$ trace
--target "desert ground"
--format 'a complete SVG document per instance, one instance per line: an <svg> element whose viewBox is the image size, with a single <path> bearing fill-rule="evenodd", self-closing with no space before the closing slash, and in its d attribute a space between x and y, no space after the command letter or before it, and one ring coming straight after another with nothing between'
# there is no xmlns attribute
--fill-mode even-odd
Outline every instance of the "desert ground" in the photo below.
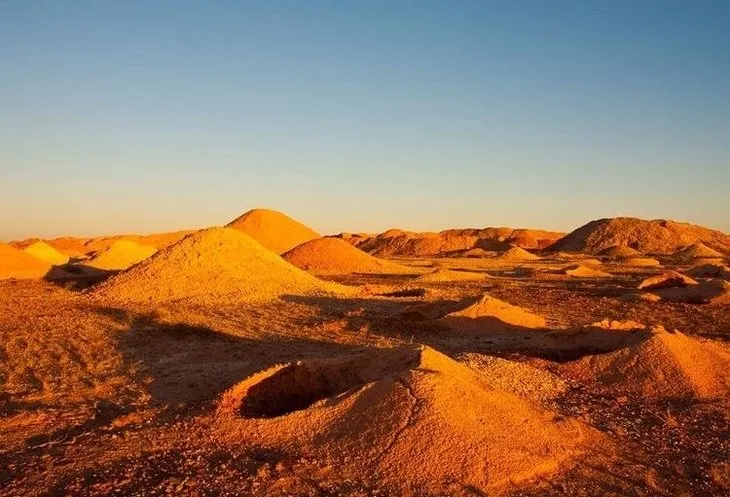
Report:
<svg viewBox="0 0 730 497"><path fill-rule="evenodd" d="M570 233L504 228L456 229L435 233L417 233L396 229L377 234L354 233L325 237L280 212L256 209L222 227L149 235L14 241L0 245L0 494L7 496L73 495L300 496L695 496L730 495L730 234L672 221L617 218L592 221Z"/></svg>

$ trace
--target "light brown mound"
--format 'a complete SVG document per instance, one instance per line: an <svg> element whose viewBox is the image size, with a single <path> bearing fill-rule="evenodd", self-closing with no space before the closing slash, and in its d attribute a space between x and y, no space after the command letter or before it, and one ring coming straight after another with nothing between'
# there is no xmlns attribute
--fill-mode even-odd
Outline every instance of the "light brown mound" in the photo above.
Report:
<svg viewBox="0 0 730 497"><path fill-rule="evenodd" d="M694 278L720 278L730 280L730 267L722 264L704 264L693 267L685 273Z"/></svg>
<svg viewBox="0 0 730 497"><path fill-rule="evenodd" d="M597 442L599 435L581 423L536 408L512 394L496 388L474 371L427 347L366 353L327 360L313 360L278 366L253 376L225 394L219 408L219 427L232 443L243 442L254 432L274 450L308 453L325 464L335 464L345 472L366 476L366 484L375 483L394 495L420 495L441 492L452 482L458 482L457 488L468 487L486 495L507 485L551 473L570 464L585 451L588 444Z"/></svg>
<svg viewBox="0 0 730 497"><path fill-rule="evenodd" d="M486 250L482 248L473 248L462 252L458 255L462 257L473 258L484 258L489 257L493 255L491 252Z"/></svg>
<svg viewBox="0 0 730 497"><path fill-rule="evenodd" d="M186 236L194 232L196 230L184 230L182 231L159 233L144 235L129 234L104 237L99 237L90 239L85 242L83 253L90 255L97 255L102 252L109 249L116 241L124 240L136 243L140 245L155 247L158 251L170 246L179 241ZM57 243L54 239L53 243Z"/></svg>
<svg viewBox="0 0 730 497"><path fill-rule="evenodd" d="M704 259L720 259L725 256L721 253L708 247L701 242L697 242L674 253L674 258L677 263L684 264L690 264L697 260Z"/></svg>
<svg viewBox="0 0 730 497"><path fill-rule="evenodd" d="M644 279L638 286L637 289L650 290L654 290L673 287L682 287L690 285L695 285L698 283L691 278L675 271L666 271L661 274Z"/></svg>
<svg viewBox="0 0 730 497"><path fill-rule="evenodd" d="M415 280L422 282L441 282L464 281L483 281L489 278L489 275L480 272L452 270L447 268L439 268L431 272L419 276Z"/></svg>
<svg viewBox="0 0 730 497"><path fill-rule="evenodd" d="M131 241L125 240L118 240L113 242L109 248L99 254L88 262L88 265L99 269L112 270L124 270L150 257L158 251L155 247L145 245L141 245Z"/></svg>
<svg viewBox="0 0 730 497"><path fill-rule="evenodd" d="M4 243L0 242L0 279L8 279L12 278L21 279L38 279L47 275L51 269L51 265L24 252Z"/></svg>
<svg viewBox="0 0 730 497"><path fill-rule="evenodd" d="M717 231L694 225L667 220L646 220L634 218L619 218L595 220L575 230L551 246L554 250L577 251L596 253L616 245L626 245L646 254L672 254L682 248L699 241L715 249L730 254L730 235Z"/></svg>
<svg viewBox="0 0 730 497"><path fill-rule="evenodd" d="M341 239L329 237L323 237L306 242L285 253L282 257L290 263L300 268L316 274L341 274L358 273L381 274L404 274L413 273L413 269L394 263L379 259L358 249L352 245Z"/></svg>
<svg viewBox="0 0 730 497"><path fill-rule="evenodd" d="M61 253L53 247L42 241L37 241L22 250L26 253L40 260L52 265L63 265L69 262L69 257L66 255Z"/></svg>
<svg viewBox="0 0 730 497"><path fill-rule="evenodd" d="M539 260L540 257L525 250L519 247L514 246L501 253L494 258L501 261L526 261Z"/></svg>
<svg viewBox="0 0 730 497"><path fill-rule="evenodd" d="M192 299L199 303L218 302L222 300L248 302L271 300L287 294L320 294L327 291L346 290L343 286L324 282L284 261L281 257L266 249L246 234L230 228L212 228L192 233L176 244L161 251L137 265L107 280L96 292L98 296L120 301L145 302L159 302Z"/></svg>
<svg viewBox="0 0 730 497"><path fill-rule="evenodd" d="M653 258L647 257L628 257L630 258L621 259L620 262L625 265L631 266L652 267L657 267L661 265L659 261Z"/></svg>
<svg viewBox="0 0 730 497"><path fill-rule="evenodd" d="M730 284L722 279L717 279L702 282L698 284L682 287L665 288L653 291L664 300L696 304L730 304Z"/></svg>
<svg viewBox="0 0 730 497"><path fill-rule="evenodd" d="M477 302L472 301L465 307L460 310L452 312L440 319L439 322L454 330L470 332L479 332L502 331L516 328L525 329L546 328L546 322L543 317L532 313L520 307L509 304L485 294Z"/></svg>
<svg viewBox="0 0 730 497"><path fill-rule="evenodd" d="M254 209L245 213L231 222L227 226L246 233L266 248L278 254L282 254L305 242L321 237L318 233L308 227L278 211L263 209Z"/></svg>
<svg viewBox="0 0 730 497"><path fill-rule="evenodd" d="M567 365L566 370L569 374L590 383L595 382L599 385L613 391L617 388L629 393L652 399L665 398L688 399L706 399L726 397L730 389L730 353L720 345L696 340L676 331L671 333L661 328L655 328L647 339L636 345L603 355L589 356Z"/></svg>
<svg viewBox="0 0 730 497"><path fill-rule="evenodd" d="M580 264L576 264L565 267L561 271L562 273L570 276L582 278L600 278L611 277L612 275L608 273Z"/></svg>
<svg viewBox="0 0 730 497"><path fill-rule="evenodd" d="M614 245L598 252L598 255L604 256L612 258L616 258L620 259L625 258L639 257L642 255L639 251L632 248L626 245Z"/></svg>

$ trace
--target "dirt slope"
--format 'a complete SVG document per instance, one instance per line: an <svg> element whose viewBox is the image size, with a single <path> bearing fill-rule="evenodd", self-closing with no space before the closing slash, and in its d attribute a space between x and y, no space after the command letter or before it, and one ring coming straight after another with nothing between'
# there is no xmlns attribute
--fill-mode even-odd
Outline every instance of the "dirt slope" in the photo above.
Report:
<svg viewBox="0 0 730 497"><path fill-rule="evenodd" d="M246 233L268 249L278 254L282 254L305 242L322 237L318 233L301 223L280 212L267 209L253 209L230 222L227 226Z"/></svg>
<svg viewBox="0 0 730 497"><path fill-rule="evenodd" d="M23 249L24 252L51 265L62 265L67 263L69 259L68 255L63 254L50 245L42 241L38 241Z"/></svg>
<svg viewBox="0 0 730 497"><path fill-rule="evenodd" d="M50 264L30 255L7 244L0 242L0 279L8 279L12 278L23 279L35 279L44 277L52 269Z"/></svg>

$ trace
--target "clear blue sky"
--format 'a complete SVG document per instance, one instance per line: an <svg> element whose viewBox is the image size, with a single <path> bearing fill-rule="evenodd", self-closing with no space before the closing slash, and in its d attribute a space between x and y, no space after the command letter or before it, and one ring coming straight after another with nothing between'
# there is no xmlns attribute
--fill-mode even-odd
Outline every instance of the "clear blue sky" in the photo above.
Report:
<svg viewBox="0 0 730 497"><path fill-rule="evenodd" d="M423 230L462 226L504 225L569 230L595 218L619 215L686 220L730 231L730 2L723 0L378 1L63 1L5 0L0 7L0 239L40 235L146 232L222 224L251 207L264 206L282 210L323 232L380 231L390 227Z"/></svg>

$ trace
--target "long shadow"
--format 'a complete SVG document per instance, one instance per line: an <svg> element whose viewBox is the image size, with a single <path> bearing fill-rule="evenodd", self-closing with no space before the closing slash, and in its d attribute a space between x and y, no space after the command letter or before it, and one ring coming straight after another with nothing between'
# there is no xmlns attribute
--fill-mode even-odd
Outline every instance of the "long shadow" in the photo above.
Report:
<svg viewBox="0 0 730 497"><path fill-rule="evenodd" d="M52 266L51 270L45 275L43 279L49 282L73 291L81 291L104 281L119 271L109 271L78 263L69 263L59 266Z"/></svg>

